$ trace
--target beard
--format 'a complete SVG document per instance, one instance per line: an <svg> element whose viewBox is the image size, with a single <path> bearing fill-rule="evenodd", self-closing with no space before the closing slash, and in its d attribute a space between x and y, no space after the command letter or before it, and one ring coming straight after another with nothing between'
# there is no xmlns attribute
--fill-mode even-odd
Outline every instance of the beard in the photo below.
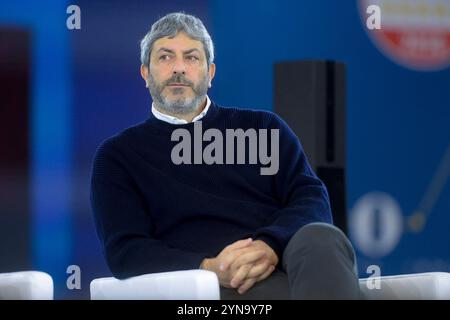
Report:
<svg viewBox="0 0 450 320"><path fill-rule="evenodd" d="M205 99L208 88L209 79L207 74L201 79L197 85L186 79L184 75L178 74L173 76L169 79L160 83L155 80L150 71L148 76L149 86L149 90L153 100L159 109L165 113L173 115L185 115L194 113L199 107L203 100ZM174 96L179 96L178 98L172 99L167 99L162 92L166 87L173 83L177 83L189 86L187 87L169 88ZM194 95L193 97L188 97L184 96L185 90L189 90L190 87L193 91Z"/></svg>

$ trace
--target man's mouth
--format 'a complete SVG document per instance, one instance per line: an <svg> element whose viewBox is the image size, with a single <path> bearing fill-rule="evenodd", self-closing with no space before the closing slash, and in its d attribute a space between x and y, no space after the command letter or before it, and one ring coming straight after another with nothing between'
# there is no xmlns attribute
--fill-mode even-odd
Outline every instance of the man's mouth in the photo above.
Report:
<svg viewBox="0 0 450 320"><path fill-rule="evenodd" d="M167 86L172 87L189 87L189 85L180 83L170 83L172 84L168 84Z"/></svg>

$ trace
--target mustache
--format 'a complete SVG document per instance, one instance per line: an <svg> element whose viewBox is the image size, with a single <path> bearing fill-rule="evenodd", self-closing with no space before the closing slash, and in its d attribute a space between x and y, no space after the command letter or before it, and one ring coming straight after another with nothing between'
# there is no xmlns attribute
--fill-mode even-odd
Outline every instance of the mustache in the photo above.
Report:
<svg viewBox="0 0 450 320"><path fill-rule="evenodd" d="M176 83L176 84L180 84L187 85L193 87L193 83L185 78L183 75L174 75L163 83L164 86L170 85Z"/></svg>

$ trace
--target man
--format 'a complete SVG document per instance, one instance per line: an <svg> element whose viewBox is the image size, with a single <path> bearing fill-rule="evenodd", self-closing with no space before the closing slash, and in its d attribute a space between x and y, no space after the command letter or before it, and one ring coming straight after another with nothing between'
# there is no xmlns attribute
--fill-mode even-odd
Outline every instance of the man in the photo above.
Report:
<svg viewBox="0 0 450 320"><path fill-rule="evenodd" d="M97 229L107 262L114 276L121 279L142 274L200 268L216 272L221 285L221 298L226 299L262 299L359 298L354 251L343 233L333 226L328 195L325 187L311 169L298 139L283 121L271 112L221 107L210 100L207 93L215 74L213 43L202 22L194 16L174 12L158 20L141 42L141 74L153 100L150 118L106 140L98 149L93 166L91 198ZM243 144L233 145L241 137L249 151L243 155ZM268 159L273 162L270 171L260 167L269 163ZM255 162L258 146L260 165ZM199 130L205 132L198 143ZM190 141L195 140L192 154ZM223 136L227 138L223 149ZM211 145L202 148L210 140Z"/></svg>

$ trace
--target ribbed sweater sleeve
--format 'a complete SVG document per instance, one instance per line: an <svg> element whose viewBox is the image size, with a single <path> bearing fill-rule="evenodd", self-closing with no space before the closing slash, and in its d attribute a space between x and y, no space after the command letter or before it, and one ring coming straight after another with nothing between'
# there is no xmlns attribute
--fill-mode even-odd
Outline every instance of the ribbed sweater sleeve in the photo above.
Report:
<svg viewBox="0 0 450 320"><path fill-rule="evenodd" d="M281 203L281 208L275 211L269 224L255 231L253 237L264 241L272 247L278 256L280 264L282 259L282 254L293 234L306 224L314 222L319 222L332 223L332 217L328 194L325 186L312 170L298 138L283 120L274 114L270 126L275 129L279 129L279 143L280 147L279 152L280 164L279 171L274 176L277 195Z"/></svg>
<svg viewBox="0 0 450 320"><path fill-rule="evenodd" d="M123 154L116 150L111 142L107 140L98 148L93 165L91 184L91 201L97 230L108 266L115 277L121 279L148 273L172 271L187 269L197 269L207 254L199 252L190 252L170 247L152 236L152 231L154 224L150 216L143 200L139 191L121 163L125 159Z"/></svg>

